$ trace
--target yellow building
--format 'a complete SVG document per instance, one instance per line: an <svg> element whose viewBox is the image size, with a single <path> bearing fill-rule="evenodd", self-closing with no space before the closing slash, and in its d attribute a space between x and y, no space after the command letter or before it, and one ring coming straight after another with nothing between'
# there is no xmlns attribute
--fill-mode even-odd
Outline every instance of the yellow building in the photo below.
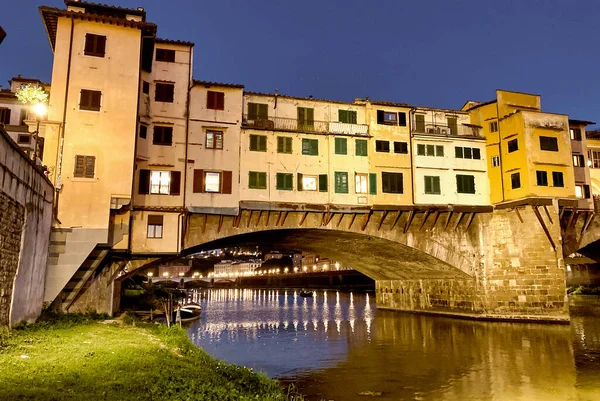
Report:
<svg viewBox="0 0 600 401"><path fill-rule="evenodd" d="M483 103L468 101L461 110L470 112L472 124L482 126L486 140L488 173L491 187L491 202L495 204L530 197L576 198L575 189L575 182L568 117L564 115L542 112L539 95L497 90L496 99Z"/></svg>
<svg viewBox="0 0 600 401"><path fill-rule="evenodd" d="M593 196L597 198L600 197L600 131L598 130L586 132L588 157L587 164L589 169L591 189Z"/></svg>
<svg viewBox="0 0 600 401"><path fill-rule="evenodd" d="M578 199L578 208L587 209L593 208L593 204L591 190L591 178L589 164L589 160L585 160L588 156L588 149L586 133L586 126L591 125L596 123L580 120L569 119L569 131L571 140L571 144L575 185L575 194Z"/></svg>

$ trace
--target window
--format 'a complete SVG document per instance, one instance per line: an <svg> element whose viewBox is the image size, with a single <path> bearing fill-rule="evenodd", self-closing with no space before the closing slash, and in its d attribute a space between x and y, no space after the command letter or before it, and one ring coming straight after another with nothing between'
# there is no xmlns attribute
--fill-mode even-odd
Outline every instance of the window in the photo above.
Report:
<svg viewBox="0 0 600 401"><path fill-rule="evenodd" d="M293 190L293 174L289 173L277 173L276 176L276 189L281 190Z"/></svg>
<svg viewBox="0 0 600 401"><path fill-rule="evenodd" d="M328 190L328 179L326 174L322 174L324 175L319 175L319 192L327 192Z"/></svg>
<svg viewBox="0 0 600 401"><path fill-rule="evenodd" d="M355 111L343 110L338 110L338 112L339 122L343 123L356 124L357 122L357 112Z"/></svg>
<svg viewBox="0 0 600 401"><path fill-rule="evenodd" d="M256 103L248 103L248 120L268 120L268 104Z"/></svg>
<svg viewBox="0 0 600 401"><path fill-rule="evenodd" d="M173 127L169 126L154 126L153 131L153 145L169 146L173 145L172 144L172 139Z"/></svg>
<svg viewBox="0 0 600 401"><path fill-rule="evenodd" d="M498 122L496 121L492 122L490 122L489 125L490 132L498 132Z"/></svg>
<svg viewBox="0 0 600 401"><path fill-rule="evenodd" d="M458 128L457 121L457 117L447 117L447 124L449 128L451 136L452 135L458 135Z"/></svg>
<svg viewBox="0 0 600 401"><path fill-rule="evenodd" d="M570 138L573 140L580 141L582 140L581 129L579 128L573 128L575 129L570 129Z"/></svg>
<svg viewBox="0 0 600 401"><path fill-rule="evenodd" d="M95 156L91 156L75 155L75 163L73 176L81 178L94 178L95 172Z"/></svg>
<svg viewBox="0 0 600 401"><path fill-rule="evenodd" d="M575 167L585 167L585 160L583 155L579 154L577 155L573 155L573 163Z"/></svg>
<svg viewBox="0 0 600 401"><path fill-rule="evenodd" d="M25 121L27 118L27 109L23 108L20 111L19 125L26 125L25 122ZM2 121L2 119L0 116L0 121ZM0 108L0 112L1 114L1 110ZM10 110L9 108L8 110Z"/></svg>
<svg viewBox="0 0 600 401"><path fill-rule="evenodd" d="M541 171L537 170L536 173L537 185L540 186L548 186L548 175L546 171Z"/></svg>
<svg viewBox="0 0 600 401"><path fill-rule="evenodd" d="M162 238L163 228L163 215L148 215L147 238Z"/></svg>
<svg viewBox="0 0 600 401"><path fill-rule="evenodd" d="M223 149L223 132L221 131L211 130L207 130L206 133L206 141L205 148L208 149Z"/></svg>
<svg viewBox="0 0 600 401"><path fill-rule="evenodd" d="M341 193L346 194L349 192L348 189L348 173L346 172L335 172L334 174L335 186L335 193Z"/></svg>
<svg viewBox="0 0 600 401"><path fill-rule="evenodd" d="M105 55L106 40L106 36L91 34L87 33L85 37L84 55L98 57L104 57Z"/></svg>
<svg viewBox="0 0 600 401"><path fill-rule="evenodd" d="M305 175L298 173L298 190L301 191L317 191L318 187L318 184L319 176L315 175Z"/></svg>
<svg viewBox="0 0 600 401"><path fill-rule="evenodd" d="M576 197L580 199L584 199L582 198L589 199L591 196L590 189L589 185L576 185L575 187Z"/></svg>
<svg viewBox="0 0 600 401"><path fill-rule="evenodd" d="M264 135L256 135L250 134L249 138L250 140L250 150L253 151L257 151L266 152L267 148L267 137Z"/></svg>
<svg viewBox="0 0 600 401"><path fill-rule="evenodd" d="M174 83L155 83L155 101L160 102L167 102L172 103L174 99Z"/></svg>
<svg viewBox="0 0 600 401"><path fill-rule="evenodd" d="M475 180L473 175L456 175L457 189L457 193L475 194Z"/></svg>
<svg viewBox="0 0 600 401"><path fill-rule="evenodd" d="M520 173L515 173L511 174L511 187L512 189L516 189L521 187L520 178Z"/></svg>
<svg viewBox="0 0 600 401"><path fill-rule="evenodd" d="M425 116L420 114L416 114L415 117L415 131L418 132L424 133L425 131Z"/></svg>
<svg viewBox="0 0 600 401"><path fill-rule="evenodd" d="M147 128L149 128L145 125L141 124L139 130L139 137L145 139L147 138Z"/></svg>
<svg viewBox="0 0 600 401"><path fill-rule="evenodd" d="M443 157L444 155L444 147L441 145L433 145L417 144L417 155L428 156L434 156Z"/></svg>
<svg viewBox="0 0 600 401"><path fill-rule="evenodd" d="M366 174L360 173L356 173L355 178L355 184L356 194L366 194L368 190L368 175Z"/></svg>
<svg viewBox="0 0 600 401"><path fill-rule="evenodd" d="M363 139L356 139L355 142L355 152L356 156L366 156L368 155L368 151L367 140Z"/></svg>
<svg viewBox="0 0 600 401"><path fill-rule="evenodd" d="M100 111L101 105L101 91L91 90L82 89L80 93L80 100L79 109L81 110L96 111Z"/></svg>
<svg viewBox="0 0 600 401"><path fill-rule="evenodd" d="M207 91L207 109L222 110L224 110L224 93L222 92L211 91Z"/></svg>
<svg viewBox="0 0 600 401"><path fill-rule="evenodd" d="M300 131L314 131L314 109L310 108L298 107L297 110L297 125L298 125L297 129Z"/></svg>
<svg viewBox="0 0 600 401"><path fill-rule="evenodd" d="M17 138L17 143L22 144L27 144L31 143L31 136L26 134L19 134Z"/></svg>
<svg viewBox="0 0 600 401"><path fill-rule="evenodd" d="M377 123L379 124L390 125L398 125L398 115L394 112L389 112L382 110L377 110Z"/></svg>
<svg viewBox="0 0 600 401"><path fill-rule="evenodd" d="M403 174L401 173L382 172L382 192L387 193L396 193L400 194L403 193Z"/></svg>
<svg viewBox="0 0 600 401"><path fill-rule="evenodd" d="M552 172L553 182L553 186L556 187L564 187L564 182L563 173L561 172Z"/></svg>
<svg viewBox="0 0 600 401"><path fill-rule="evenodd" d="M499 167L500 165L500 158L497 154L496 156L492 156L492 167Z"/></svg>
<svg viewBox="0 0 600 401"><path fill-rule="evenodd" d="M200 169L194 169L193 180L193 193L215 193L232 194L232 186L233 178L232 171L207 171Z"/></svg>
<svg viewBox="0 0 600 401"><path fill-rule="evenodd" d="M335 154L344 155L348 154L347 153L347 139L345 138L335 138Z"/></svg>
<svg viewBox="0 0 600 401"><path fill-rule="evenodd" d="M150 89L150 85L149 82L145 81L143 81L142 84L142 92L145 94L149 94Z"/></svg>
<svg viewBox="0 0 600 401"><path fill-rule="evenodd" d="M267 177L266 172L260 172L250 171L249 174L249 188L254 189L266 189L267 187Z"/></svg>
<svg viewBox="0 0 600 401"><path fill-rule="evenodd" d="M390 146L389 141L376 140L376 152L390 152Z"/></svg>
<svg viewBox="0 0 600 401"><path fill-rule="evenodd" d="M550 151L558 151L558 143L557 138L553 137L540 136L540 146L541 150Z"/></svg>
<svg viewBox="0 0 600 401"><path fill-rule="evenodd" d="M425 195L426 194L441 194L440 180L440 176L424 176Z"/></svg>
<svg viewBox="0 0 600 401"><path fill-rule="evenodd" d="M170 194L170 180L171 176L169 171L150 171L150 194Z"/></svg>
<svg viewBox="0 0 600 401"><path fill-rule="evenodd" d="M406 113L404 112L398 112L398 125L401 126L406 126L407 124Z"/></svg>
<svg viewBox="0 0 600 401"><path fill-rule="evenodd" d="M457 158L472 159L481 159L480 149L478 148L462 147L455 147L455 157Z"/></svg>
<svg viewBox="0 0 600 401"><path fill-rule="evenodd" d="M0 123L7 125L11 124L10 123L10 121L11 109L3 107L1 107L0 110Z"/></svg>
<svg viewBox="0 0 600 401"><path fill-rule="evenodd" d="M403 154L407 154L408 152L408 144L405 142L400 142L394 141L394 153Z"/></svg>
<svg viewBox="0 0 600 401"><path fill-rule="evenodd" d="M589 151L588 149L588 165L592 168L600 168L600 150L594 150L590 149Z"/></svg>
<svg viewBox="0 0 600 401"><path fill-rule="evenodd" d="M169 49L165 49L157 48L156 51L156 61L167 62L175 62L175 50Z"/></svg>
<svg viewBox="0 0 600 401"><path fill-rule="evenodd" d="M514 152L518 150L518 139L514 139L509 141L508 141L507 145L508 149L508 153L510 153Z"/></svg>
<svg viewBox="0 0 600 401"><path fill-rule="evenodd" d="M277 152L280 153L292 154L292 138L290 137L277 137Z"/></svg>
<svg viewBox="0 0 600 401"><path fill-rule="evenodd" d="M309 139L303 138L302 141L302 154L305 155L318 155L318 140L316 139Z"/></svg>

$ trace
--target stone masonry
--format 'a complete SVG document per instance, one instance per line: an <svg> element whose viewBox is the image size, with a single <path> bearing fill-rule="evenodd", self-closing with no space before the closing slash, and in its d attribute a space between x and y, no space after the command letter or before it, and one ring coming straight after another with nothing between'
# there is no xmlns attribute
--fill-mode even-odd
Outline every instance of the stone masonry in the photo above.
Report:
<svg viewBox="0 0 600 401"><path fill-rule="evenodd" d="M13 292L13 287L19 263L19 259L21 240L21 235L24 223L24 207L13 200L5 194L0 192L0 225L0 326L5 326L9 325L10 319L10 311Z"/></svg>

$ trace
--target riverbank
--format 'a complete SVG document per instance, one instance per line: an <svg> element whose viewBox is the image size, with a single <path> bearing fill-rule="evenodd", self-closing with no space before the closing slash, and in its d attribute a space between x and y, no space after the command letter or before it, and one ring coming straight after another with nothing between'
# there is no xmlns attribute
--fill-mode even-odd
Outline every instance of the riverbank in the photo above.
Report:
<svg viewBox="0 0 600 401"><path fill-rule="evenodd" d="M117 321L101 321L99 315L45 315L36 324L21 327L10 331L0 331L0 400L144 400L302 400L282 388L278 382L244 367L237 366L215 360L201 349L194 346L182 329L150 324L125 325Z"/></svg>

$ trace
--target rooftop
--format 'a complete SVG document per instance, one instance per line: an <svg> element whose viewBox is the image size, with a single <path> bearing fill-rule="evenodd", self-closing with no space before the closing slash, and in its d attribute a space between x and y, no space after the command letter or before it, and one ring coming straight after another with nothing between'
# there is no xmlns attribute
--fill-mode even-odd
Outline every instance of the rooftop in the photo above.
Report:
<svg viewBox="0 0 600 401"><path fill-rule="evenodd" d="M196 45L192 42L179 40L175 40L162 38L155 38L155 42L158 43L169 44L178 45L189 46L193 46Z"/></svg>
<svg viewBox="0 0 600 401"><path fill-rule="evenodd" d="M104 15L108 13L123 14L127 14L139 16L143 17L145 21L146 14L144 8L140 7L134 9L121 7L98 3L89 2L77 0L65 0L64 2L66 6L81 7L85 8L86 12L95 14Z"/></svg>
<svg viewBox="0 0 600 401"><path fill-rule="evenodd" d="M234 88L244 88L244 85L240 84L224 83L208 81L198 80L193 80L193 84L192 86L198 85L211 86L216 86Z"/></svg>

